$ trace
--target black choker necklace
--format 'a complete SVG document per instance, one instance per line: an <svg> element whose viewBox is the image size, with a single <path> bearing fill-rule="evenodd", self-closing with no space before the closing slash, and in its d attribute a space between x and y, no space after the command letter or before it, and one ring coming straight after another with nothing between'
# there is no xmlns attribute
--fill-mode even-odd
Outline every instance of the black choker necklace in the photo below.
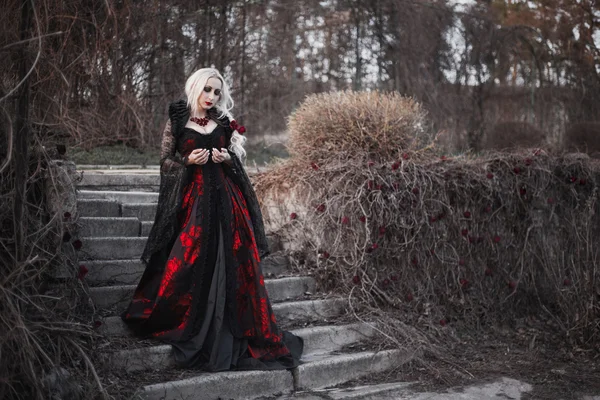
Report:
<svg viewBox="0 0 600 400"><path fill-rule="evenodd" d="M196 123L202 127L206 126L208 124L209 120L209 119L205 117L199 118L195 117L191 117L190 120L191 121Z"/></svg>

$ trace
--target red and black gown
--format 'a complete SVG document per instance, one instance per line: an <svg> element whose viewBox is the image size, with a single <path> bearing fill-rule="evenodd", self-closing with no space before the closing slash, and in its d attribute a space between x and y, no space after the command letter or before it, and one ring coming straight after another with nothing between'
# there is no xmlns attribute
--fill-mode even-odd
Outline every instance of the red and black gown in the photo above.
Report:
<svg viewBox="0 0 600 400"><path fill-rule="evenodd" d="M278 328L266 290L251 218L241 185L236 184L236 169L224 163L214 163L210 158L206 164L185 167L180 187L169 189L180 191L180 204L176 213L174 234L163 238L168 244L151 255L131 302L121 317L140 336L156 338L173 346L175 360L178 365L210 371L237 369L281 369L297 367L303 348L303 339ZM176 148L183 157L195 149L227 148L232 129L225 125L218 125L211 134L201 134L190 128L182 128L176 140ZM170 193L159 193L167 199Z"/></svg>

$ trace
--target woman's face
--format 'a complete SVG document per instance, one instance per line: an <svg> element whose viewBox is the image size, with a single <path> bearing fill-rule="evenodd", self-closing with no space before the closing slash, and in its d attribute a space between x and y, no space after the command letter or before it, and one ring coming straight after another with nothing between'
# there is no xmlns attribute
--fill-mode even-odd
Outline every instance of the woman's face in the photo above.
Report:
<svg viewBox="0 0 600 400"><path fill-rule="evenodd" d="M212 77L208 79L198 100L198 108L200 109L207 110L213 107L219 100L221 95L222 85L221 81L217 77Z"/></svg>

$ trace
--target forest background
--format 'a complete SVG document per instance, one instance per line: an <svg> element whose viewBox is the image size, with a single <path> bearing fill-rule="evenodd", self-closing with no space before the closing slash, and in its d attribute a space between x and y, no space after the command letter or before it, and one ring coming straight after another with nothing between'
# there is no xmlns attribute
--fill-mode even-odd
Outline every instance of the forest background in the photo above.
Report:
<svg viewBox="0 0 600 400"><path fill-rule="evenodd" d="M35 1L27 35L22 34L21 1L4 0L0 20L0 95L3 110L0 128L6 132L17 106L16 86L20 80L19 53L24 50L33 66L29 80L32 130L40 137L69 145L76 162L103 161L84 152L102 147L105 155L117 148L113 162L128 163L135 161L157 163L156 152L170 101L182 97L185 79L196 69L212 65L223 72L231 84L236 105L232 112L248 129L250 152L280 155L286 151L280 146L265 147L265 143L284 141L287 118L307 94L348 89L394 91L416 98L428 112L432 131L440 133L440 144L450 151L501 146L532 135L553 146L562 146L568 130L592 139L575 143L595 150L592 138L600 136L597 122L600 117L600 11L593 0L500 0L460 2L444 0L239 0L151 1L107 0L73 1L53 0Z"/></svg>

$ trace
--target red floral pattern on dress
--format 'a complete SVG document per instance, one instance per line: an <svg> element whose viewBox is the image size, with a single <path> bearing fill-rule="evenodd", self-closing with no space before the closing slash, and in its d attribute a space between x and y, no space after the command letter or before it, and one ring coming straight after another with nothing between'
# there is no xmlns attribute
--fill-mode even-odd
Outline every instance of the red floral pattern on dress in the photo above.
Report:
<svg viewBox="0 0 600 400"><path fill-rule="evenodd" d="M289 355L289 350L282 341L282 335L269 301L263 274L260 267L260 259L248 207L241 190L224 171L225 164L220 165L211 177L204 176L204 167L194 165L188 184L183 188L181 209L178 214L179 231L163 271L146 271L136 291L126 314L126 318L150 320L155 316L160 323L151 335L158 338L178 339L189 328L194 301L192 294L196 291L195 273L206 267L200 263L206 261L200 256L208 246L203 240L208 232L203 230L209 218L213 221L218 221L218 215L203 215L201 206L209 194L216 197L217 204L232 204L225 209L230 225L221 227L229 237L230 249L224 249L227 255L231 254L236 266L235 299L239 331L248 341L248 353L253 357L265 360L272 360L281 356ZM198 147L194 139L184 139L179 148L180 154L185 155ZM224 133L217 137L213 147L222 148L227 146L227 139ZM212 190L208 183L213 180L217 182ZM149 292L151 287L159 287L156 293ZM202 138L199 134L192 138ZM155 279L159 283L154 286Z"/></svg>

